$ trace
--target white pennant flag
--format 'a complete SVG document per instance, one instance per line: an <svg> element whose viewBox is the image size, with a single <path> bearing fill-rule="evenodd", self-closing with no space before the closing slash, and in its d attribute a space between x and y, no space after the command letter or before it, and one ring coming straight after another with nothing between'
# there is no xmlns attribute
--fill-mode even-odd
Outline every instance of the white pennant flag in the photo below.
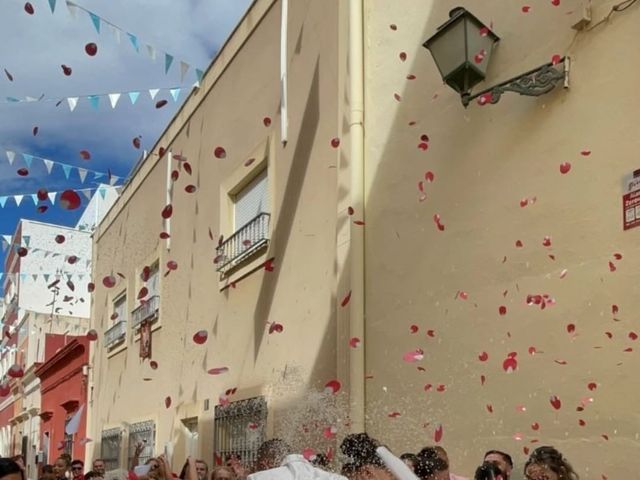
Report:
<svg viewBox="0 0 640 480"><path fill-rule="evenodd" d="M180 61L181 83L185 82L184 81L184 79L190 67L191 66L187 63L183 61Z"/></svg>
<svg viewBox="0 0 640 480"><path fill-rule="evenodd" d="M116 176L112 176L109 182L111 186L115 185L115 183L117 183L120 178L121 177Z"/></svg>
<svg viewBox="0 0 640 480"><path fill-rule="evenodd" d="M147 52L149 57L155 62L157 57L157 53L155 47L151 45L146 45Z"/></svg>
<svg viewBox="0 0 640 480"><path fill-rule="evenodd" d="M121 93L112 93L108 95L112 108L115 109L117 103L121 95Z"/></svg>
<svg viewBox="0 0 640 480"><path fill-rule="evenodd" d="M82 184L83 182L84 184L88 171L88 170L82 168L78 168L78 173Z"/></svg>
<svg viewBox="0 0 640 480"><path fill-rule="evenodd" d="M26 96L25 99L26 102L36 102L40 100L39 98L28 96Z"/></svg>
<svg viewBox="0 0 640 480"><path fill-rule="evenodd" d="M71 112L73 112L77 105L78 99L78 97L68 97L67 99L69 107Z"/></svg>
<svg viewBox="0 0 640 480"><path fill-rule="evenodd" d="M49 192L48 195L48 197L51 203L54 205L57 192Z"/></svg>
<svg viewBox="0 0 640 480"><path fill-rule="evenodd" d="M53 161L47 159L43 159L43 161L46 167L48 174L52 174L51 173L53 166Z"/></svg>
<svg viewBox="0 0 640 480"><path fill-rule="evenodd" d="M12 165L15 158L15 152L11 151L6 151L7 158L9 162L10 165Z"/></svg>
<svg viewBox="0 0 640 480"><path fill-rule="evenodd" d="M92 193L91 189L83 189L81 190L84 195L87 199L87 200L91 200Z"/></svg>
<svg viewBox="0 0 640 480"><path fill-rule="evenodd" d="M77 5L72 2L68 0L66 2L66 4L68 9L70 14L71 14L74 19L77 18L77 9L78 11Z"/></svg>
<svg viewBox="0 0 640 480"><path fill-rule="evenodd" d="M14 200L16 201L16 205L18 206L20 205L22 200L24 196L25 195L14 195Z"/></svg>
<svg viewBox="0 0 640 480"><path fill-rule="evenodd" d="M75 435L78 431L81 422L82 416L84 409L84 405L81 405L77 412L71 418L65 426L65 433L68 435Z"/></svg>
<svg viewBox="0 0 640 480"><path fill-rule="evenodd" d="M122 44L121 43L121 33L119 29L113 25L109 24L109 28L110 28L115 39L118 45Z"/></svg>
<svg viewBox="0 0 640 480"><path fill-rule="evenodd" d="M151 97L152 100L154 100L160 89L149 89L149 93Z"/></svg>

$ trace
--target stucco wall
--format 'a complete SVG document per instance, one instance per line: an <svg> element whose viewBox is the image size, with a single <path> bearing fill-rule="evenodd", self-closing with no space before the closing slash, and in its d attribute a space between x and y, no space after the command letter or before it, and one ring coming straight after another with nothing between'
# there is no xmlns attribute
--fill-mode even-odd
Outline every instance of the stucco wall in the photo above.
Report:
<svg viewBox="0 0 640 480"><path fill-rule="evenodd" d="M291 2L289 33L289 142L283 148L279 134L279 56L280 4L275 1L262 20L255 14L271 2L257 1L230 43L239 44L243 47L231 61L228 49L222 51L217 66L203 80L205 91L212 82L210 77L225 68L208 94L200 93L191 101L203 101L190 118L178 117L158 144L184 156L194 169L191 177L183 169L174 188L170 251L158 234L164 229L160 213L165 205L167 154L158 161L153 154L124 192L96 233L94 250L96 291L93 299L92 322L101 335L110 324L110 301L126 288L129 313L135 308L141 268L160 258L160 318L153 336L153 358L159 365L155 371L139 359L139 342L129 328L125 349L109 357L101 339L93 345L94 362L90 457L99 455L101 429L149 419L156 420L156 453L161 453L166 441L175 442L175 458L182 462L186 447L179 419L199 416L199 452L209 463L213 462L213 409L226 388L239 388L232 401L259 395L267 396L270 412L269 435L293 436L301 432L279 409L286 405L303 405L307 389L319 389L336 375L335 315L337 274L335 260L338 150L331 147L331 139L341 135L340 82L337 53L338 19L345 8L306 0ZM225 217L229 215L220 202L229 179L239 175L256 148L269 141L269 176L271 204L271 243L262 261L275 257L273 272L260 268L222 291L213 261L219 234L232 234ZM127 278L110 290L102 287L101 278L120 271ZM199 346L191 338L203 328L209 335L207 344ZM285 331L268 335L268 322L279 322ZM229 372L215 377L206 373L213 367L229 367ZM215 147L223 146L228 154L224 160L214 157ZM170 259L178 263L178 269L165 276ZM184 193L187 183L197 185L197 193ZM167 396L172 398L171 408L164 407ZM204 411L204 400L210 400L210 410ZM271 117L271 126L265 126L263 118ZM170 145L173 131L177 136Z"/></svg>
<svg viewBox="0 0 640 480"><path fill-rule="evenodd" d="M583 2L563 0L557 8L547 1L534 1L528 14L520 9L527 2L423 0L371 0L367 4L367 223L366 228L367 304L367 394L368 430L399 451L414 451L434 442L434 429L441 424L454 471L471 477L485 450L496 447L513 453L520 476L528 448L551 443L565 454L583 478L624 478L638 471L637 344L628 335L639 328L635 315L640 304L637 281L639 229L622 232L622 178L639 167L637 124L640 101L636 91L640 76L640 44L636 41L640 10L637 4L589 32L577 33L570 28ZM461 107L458 95L443 84L430 53L421 46L458 4L467 8L494 29L501 39L489 68L489 78L477 90L550 61L554 54L572 56L571 87L536 99L507 93L497 105ZM526 304L527 294L549 294L556 302L544 309ZM518 369L510 375L503 370L503 362L511 352L517 352ZM614 2L594 2L594 23L602 18ZM403 362L404 353L423 348L424 359L416 363ZM421 201L418 186L429 170L435 174L434 183L425 183L426 200ZM563 406L556 411L549 402L552 395L560 397ZM418 149L423 133L429 136L429 150ZM440 232L432 218L438 213L446 229ZM573 165L565 176L558 169L564 161ZM543 246L544 237L551 236L551 247ZM522 208L520 200L537 198ZM489 355L485 363L478 358L484 351ZM411 334L412 323L420 329Z"/></svg>

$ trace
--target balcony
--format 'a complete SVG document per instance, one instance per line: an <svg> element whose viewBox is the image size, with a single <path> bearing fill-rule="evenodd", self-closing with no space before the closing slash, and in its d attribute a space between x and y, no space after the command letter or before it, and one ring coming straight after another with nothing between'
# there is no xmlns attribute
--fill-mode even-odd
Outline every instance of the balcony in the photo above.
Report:
<svg viewBox="0 0 640 480"><path fill-rule="evenodd" d="M230 237L217 247L216 252L216 257L217 271L224 274L267 245L269 240L269 233L270 213L261 213L238 230Z"/></svg>
<svg viewBox="0 0 640 480"><path fill-rule="evenodd" d="M121 321L116 323L104 333L104 342L106 348L112 348L118 344L124 341L126 336L126 321Z"/></svg>
<svg viewBox="0 0 640 480"><path fill-rule="evenodd" d="M134 331L145 321L150 320L157 318L159 309L159 295L154 295L138 307L132 312L131 326Z"/></svg>

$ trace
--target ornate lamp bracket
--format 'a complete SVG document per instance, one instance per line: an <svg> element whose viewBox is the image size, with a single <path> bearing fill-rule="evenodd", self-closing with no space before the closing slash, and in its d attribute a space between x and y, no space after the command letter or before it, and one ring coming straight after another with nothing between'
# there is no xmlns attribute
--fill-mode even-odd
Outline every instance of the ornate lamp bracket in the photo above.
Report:
<svg viewBox="0 0 640 480"><path fill-rule="evenodd" d="M462 102L465 108L476 98L481 105L488 103L495 104L500 100L503 93L508 92L514 92L521 95L537 97L549 93L562 81L564 88L569 88L569 81L570 61L570 57L563 57L557 62L550 62L527 72L498 84L473 95L468 94L462 94Z"/></svg>

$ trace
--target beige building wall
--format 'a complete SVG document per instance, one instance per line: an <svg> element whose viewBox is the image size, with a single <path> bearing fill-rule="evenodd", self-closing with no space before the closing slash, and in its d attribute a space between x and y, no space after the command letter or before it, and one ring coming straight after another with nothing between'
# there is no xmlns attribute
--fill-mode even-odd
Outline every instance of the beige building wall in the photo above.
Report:
<svg viewBox="0 0 640 480"><path fill-rule="evenodd" d="M346 210L344 189L339 190L346 155L330 145L333 138L343 136L347 53L339 45L344 35L347 8L336 1L295 0L289 10L289 140L285 147L280 143L280 89L279 70L280 2L257 0L218 56L197 91L188 100L94 234L94 282L92 324L101 336L93 345L92 393L87 460L100 456L101 431L147 420L156 421L155 454L162 453L165 443L173 441L175 461L182 462L187 451L187 439L180 420L198 416L199 456L213 463L213 413L219 397L229 388L238 388L230 401L265 395L269 409L268 436L280 435L295 442L306 419L304 409L320 404L316 393L337 376L336 333L343 259L336 256L337 231L346 223L337 221L338 208ZM267 167L271 207L270 241L268 249L231 277L221 282L214 263L219 235L232 235L230 192L260 170L261 165ZM140 337L128 326L125 343L110 352L104 347L104 333L111 325L112 301L126 291L128 318L136 307L142 269L156 261L160 264L159 319L153 326L151 358L159 363L156 371L139 358ZM159 147L186 158L193 170L191 177L183 168L173 190L170 243L158 237L167 228L160 215L165 205L168 153L159 158ZM202 329L210 334L206 345L196 345L191 338ZM102 278L112 274L119 280L111 290L102 286ZM227 366L230 372L212 377L206 370ZM283 333L267 333L272 321L284 326ZM224 160L213 156L218 145L227 150ZM274 270L266 271L262 264L273 257ZM288 407L302 411L296 418L283 411ZM177 269L168 273L167 262L177 261ZM195 193L184 192L189 183L198 186ZM348 233L341 236L342 252L349 240ZM165 397L171 397L171 407L165 407ZM271 126L265 126L264 117L271 117ZM322 438L322 425L313 432ZM171 160L172 171L180 162Z"/></svg>
<svg viewBox="0 0 640 480"><path fill-rule="evenodd" d="M366 148L367 207L366 242L367 374L367 429L399 451L414 451L433 442L436 425L443 425L442 444L448 449L454 472L472 476L486 449L497 448L513 453L519 476L528 450L548 443L562 450L584 479L630 477L638 471L638 344L627 335L640 329L636 318L640 303L638 278L640 229L622 231L622 178L640 166L638 133L640 45L637 40L640 6L636 4L588 32L577 33L571 27L585 1L562 0L557 8L548 1L532 1L530 13L521 12L525 2L424 0L367 1ZM497 105L461 107L459 95L444 85L431 56L421 45L448 17L449 9L461 4L493 28L501 38L482 89L550 61L554 54L572 55L571 87L536 99L507 93ZM549 294L556 302L544 309L525 304L528 294ZM615 1L593 1L593 25L605 17ZM502 366L510 352L517 352L518 370L508 375ZM425 185L426 200L420 202L418 184L431 170L436 180ZM416 363L403 362L404 353L423 348L424 359ZM429 135L428 151L417 149L422 134ZM561 410L555 410L549 402L554 394L562 400ZM438 231L432 217L438 213L446 230ZM558 169L564 161L573 165L565 176ZM551 247L543 246L544 237L551 236ZM508 314L500 316L499 307L506 306ZM519 201L536 198L523 208ZM568 324L576 325L574 334L568 333ZM420 328L416 334L410 332L412 323ZM487 351L488 361L478 360Z"/></svg>

